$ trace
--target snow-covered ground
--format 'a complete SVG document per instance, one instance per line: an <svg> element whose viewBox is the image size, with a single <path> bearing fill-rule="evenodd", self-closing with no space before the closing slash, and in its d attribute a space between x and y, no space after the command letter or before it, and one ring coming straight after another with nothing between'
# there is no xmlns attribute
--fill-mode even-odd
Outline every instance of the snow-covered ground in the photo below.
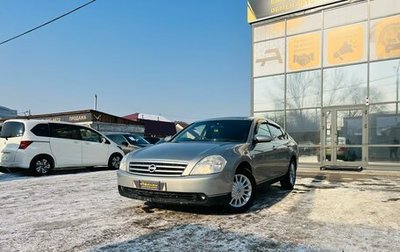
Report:
<svg viewBox="0 0 400 252"><path fill-rule="evenodd" d="M400 177L373 177L358 179L323 174L298 178L296 188L292 192L280 190L278 185L262 188L258 191L255 204L246 214L229 214L218 208L180 207L149 205L139 201L124 198L118 195L115 171L101 170L90 172L86 171L57 174L43 177L32 177L19 173L0 173L0 251L195 251L400 251Z"/></svg>

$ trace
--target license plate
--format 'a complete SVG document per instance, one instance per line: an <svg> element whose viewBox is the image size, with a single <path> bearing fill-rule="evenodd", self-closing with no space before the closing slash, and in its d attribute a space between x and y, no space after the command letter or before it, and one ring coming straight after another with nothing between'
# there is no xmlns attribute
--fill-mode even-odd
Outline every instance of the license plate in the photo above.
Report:
<svg viewBox="0 0 400 252"><path fill-rule="evenodd" d="M153 190L158 191L163 190L164 186L165 183L162 183L158 181L139 181L139 188L142 189L149 190Z"/></svg>

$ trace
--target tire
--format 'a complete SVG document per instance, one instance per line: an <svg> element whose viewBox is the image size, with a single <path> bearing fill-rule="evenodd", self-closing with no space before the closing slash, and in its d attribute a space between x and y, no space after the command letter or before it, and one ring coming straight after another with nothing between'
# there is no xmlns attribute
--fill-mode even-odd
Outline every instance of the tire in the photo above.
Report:
<svg viewBox="0 0 400 252"><path fill-rule="evenodd" d="M294 187L296 179L296 169L297 171L296 162L293 160L292 159L289 165L288 170L288 171L281 181L280 182L282 188L288 190L292 190Z"/></svg>
<svg viewBox="0 0 400 252"><path fill-rule="evenodd" d="M30 164L30 169L33 173L35 176L39 176L48 175L54 168L54 162L52 158L48 156L42 155L44 156L38 156L33 159L32 160Z"/></svg>
<svg viewBox="0 0 400 252"><path fill-rule="evenodd" d="M122 159L122 155L118 153L115 153L111 155L108 162L108 168L111 169L115 169L115 170L119 169L119 166Z"/></svg>
<svg viewBox="0 0 400 252"><path fill-rule="evenodd" d="M252 175L249 171L241 169L237 171L234 177L232 185L231 197L228 203L228 207L231 212L242 212L248 209L253 203L254 199L254 195L256 187L255 185L255 181Z"/></svg>

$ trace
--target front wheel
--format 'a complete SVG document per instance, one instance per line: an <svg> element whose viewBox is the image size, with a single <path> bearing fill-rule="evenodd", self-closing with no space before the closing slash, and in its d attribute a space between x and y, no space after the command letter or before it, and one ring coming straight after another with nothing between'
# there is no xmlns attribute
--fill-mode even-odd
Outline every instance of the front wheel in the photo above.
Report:
<svg viewBox="0 0 400 252"><path fill-rule="evenodd" d="M229 204L229 209L234 212L241 212L247 209L252 205L254 198L255 184L254 179L250 172L243 170L239 170L235 175L233 180L232 187L231 196Z"/></svg>
<svg viewBox="0 0 400 252"><path fill-rule="evenodd" d="M115 153L111 155L109 159L108 164L109 169L119 169L120 163L122 159L122 155L118 153Z"/></svg>
<svg viewBox="0 0 400 252"><path fill-rule="evenodd" d="M292 190L294 187L296 179L296 163L292 160L289 165L288 171L281 181L280 182L281 186L283 189Z"/></svg>
<svg viewBox="0 0 400 252"><path fill-rule="evenodd" d="M36 157L31 161L30 168L36 176L40 176L49 174L50 172L54 167L54 163L52 159L46 156L40 156Z"/></svg>

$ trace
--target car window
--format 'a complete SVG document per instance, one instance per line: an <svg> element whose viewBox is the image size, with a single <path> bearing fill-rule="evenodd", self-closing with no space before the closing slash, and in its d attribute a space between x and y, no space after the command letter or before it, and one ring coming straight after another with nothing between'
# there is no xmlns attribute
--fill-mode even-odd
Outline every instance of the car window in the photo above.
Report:
<svg viewBox="0 0 400 252"><path fill-rule="evenodd" d="M124 135L127 140L132 144L134 145L137 144L151 144L148 141L141 136L139 135Z"/></svg>
<svg viewBox="0 0 400 252"><path fill-rule="evenodd" d="M50 129L50 136L52 137L59 138L72 139L79 140L81 139L80 136L79 128L77 126L65 124L50 123L49 125Z"/></svg>
<svg viewBox="0 0 400 252"><path fill-rule="evenodd" d="M256 130L256 131L255 135L257 136L268 137L272 137L271 133L266 123L261 123L263 124L259 124Z"/></svg>
<svg viewBox="0 0 400 252"><path fill-rule="evenodd" d="M194 141L194 140L203 138L205 131L206 124L201 124L194 126L182 133L179 137L180 141Z"/></svg>
<svg viewBox="0 0 400 252"><path fill-rule="evenodd" d="M107 137L108 137L113 141L119 145L122 145L123 142L127 142L125 138L121 135L107 135Z"/></svg>
<svg viewBox="0 0 400 252"><path fill-rule="evenodd" d="M100 143L102 140L102 136L97 133L89 129L84 128L80 128L81 139L84 141L96 142Z"/></svg>
<svg viewBox="0 0 400 252"><path fill-rule="evenodd" d="M178 136L173 139L172 142L193 141L201 141L224 142L246 142L252 121L250 120L213 120L209 121L198 122L193 124L189 126L180 132Z"/></svg>
<svg viewBox="0 0 400 252"><path fill-rule="evenodd" d="M49 132L49 125L46 123L41 123L32 128L31 132L37 136L49 137L50 133Z"/></svg>
<svg viewBox="0 0 400 252"><path fill-rule="evenodd" d="M268 124L268 126L270 130L273 137L275 138L275 137L279 139L284 139L285 137L285 135L280 128L274 125L270 124Z"/></svg>
<svg viewBox="0 0 400 252"><path fill-rule="evenodd" d="M23 123L19 122L5 122L2 127L1 133L1 137L6 138L19 137L23 135L25 130L25 127Z"/></svg>

